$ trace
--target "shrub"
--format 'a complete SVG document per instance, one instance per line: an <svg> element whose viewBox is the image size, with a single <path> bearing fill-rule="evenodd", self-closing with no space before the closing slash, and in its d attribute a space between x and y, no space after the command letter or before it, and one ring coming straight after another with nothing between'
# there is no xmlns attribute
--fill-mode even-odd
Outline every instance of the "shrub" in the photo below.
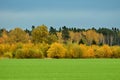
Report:
<svg viewBox="0 0 120 80"><path fill-rule="evenodd" d="M4 52L4 50L2 49L4 49L2 45L0 45L0 55L2 56Z"/></svg>
<svg viewBox="0 0 120 80"><path fill-rule="evenodd" d="M50 58L64 58L65 56L66 50L63 46L62 44L58 43L53 43L50 47L47 52L48 54L46 55Z"/></svg>
<svg viewBox="0 0 120 80"><path fill-rule="evenodd" d="M29 57L32 58L42 58L43 57L42 53L43 54L41 50L37 49L29 49L28 54Z"/></svg>
<svg viewBox="0 0 120 80"><path fill-rule="evenodd" d="M12 54L16 57L14 58L24 58L23 52L22 49L18 49Z"/></svg>
<svg viewBox="0 0 120 80"><path fill-rule="evenodd" d="M95 53L96 58L104 58L105 54L103 48L101 47L97 49Z"/></svg>
<svg viewBox="0 0 120 80"><path fill-rule="evenodd" d="M65 47L67 47L67 52L66 57L69 58L78 58L82 57L82 52L80 46L77 44L69 44Z"/></svg>
<svg viewBox="0 0 120 80"><path fill-rule="evenodd" d="M0 44L0 55L3 56L4 54L5 53L10 51L10 45L8 44Z"/></svg>
<svg viewBox="0 0 120 80"><path fill-rule="evenodd" d="M112 57L115 58L120 58L120 47L118 46L113 46L111 49L113 53Z"/></svg>
<svg viewBox="0 0 120 80"><path fill-rule="evenodd" d="M42 58L42 52L41 51L37 49L25 48L23 49L17 49L15 53L15 57L18 58Z"/></svg>
<svg viewBox="0 0 120 80"><path fill-rule="evenodd" d="M4 56L2 57L8 58L12 58L13 57L12 52L8 52L4 53Z"/></svg>
<svg viewBox="0 0 120 80"><path fill-rule="evenodd" d="M108 58L112 57L112 53L111 48L107 45L103 45L102 49L103 48L104 49L104 53L106 58L108 57Z"/></svg>
<svg viewBox="0 0 120 80"><path fill-rule="evenodd" d="M81 51L82 53L82 57L85 58L86 57L87 49L88 51L87 47L88 48L86 45L82 44L80 44Z"/></svg>
<svg viewBox="0 0 120 80"><path fill-rule="evenodd" d="M111 49L108 45L104 45L102 46L98 49L96 51L96 57L103 58L111 58L113 54Z"/></svg>
<svg viewBox="0 0 120 80"><path fill-rule="evenodd" d="M85 55L83 56L86 58L94 58L95 56L94 49L90 47L87 51Z"/></svg>
<svg viewBox="0 0 120 80"><path fill-rule="evenodd" d="M38 43L40 44L36 44L35 47L37 49L38 49L43 52L43 56L46 57L47 57L47 52L50 46L48 44L44 43Z"/></svg>

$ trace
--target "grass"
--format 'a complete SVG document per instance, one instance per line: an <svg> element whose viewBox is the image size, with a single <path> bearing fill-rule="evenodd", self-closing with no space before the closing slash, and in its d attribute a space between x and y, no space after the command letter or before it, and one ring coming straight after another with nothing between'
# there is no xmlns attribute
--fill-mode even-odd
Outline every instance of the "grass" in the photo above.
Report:
<svg viewBox="0 0 120 80"><path fill-rule="evenodd" d="M0 61L0 80L120 80L120 59L3 59L1 60Z"/></svg>

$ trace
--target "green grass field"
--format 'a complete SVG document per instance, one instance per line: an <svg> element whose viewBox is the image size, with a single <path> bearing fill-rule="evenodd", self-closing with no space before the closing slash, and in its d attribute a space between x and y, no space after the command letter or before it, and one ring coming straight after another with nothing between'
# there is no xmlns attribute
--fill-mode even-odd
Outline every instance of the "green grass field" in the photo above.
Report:
<svg viewBox="0 0 120 80"><path fill-rule="evenodd" d="M120 59L3 59L1 60L0 61L0 80L120 80Z"/></svg>

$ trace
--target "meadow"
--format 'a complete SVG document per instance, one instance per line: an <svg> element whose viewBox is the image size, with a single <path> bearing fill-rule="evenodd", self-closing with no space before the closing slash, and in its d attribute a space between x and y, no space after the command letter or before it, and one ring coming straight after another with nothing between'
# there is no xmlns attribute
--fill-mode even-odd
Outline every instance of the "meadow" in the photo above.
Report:
<svg viewBox="0 0 120 80"><path fill-rule="evenodd" d="M120 80L120 59L1 59L0 62L0 80Z"/></svg>

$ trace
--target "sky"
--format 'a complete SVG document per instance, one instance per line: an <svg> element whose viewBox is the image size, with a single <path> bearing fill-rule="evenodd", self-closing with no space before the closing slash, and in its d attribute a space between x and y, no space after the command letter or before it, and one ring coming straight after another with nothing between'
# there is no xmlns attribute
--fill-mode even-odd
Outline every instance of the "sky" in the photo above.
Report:
<svg viewBox="0 0 120 80"><path fill-rule="evenodd" d="M15 27L19 27L25 29L31 29L31 27L32 25L37 26L44 24L49 27L51 26L55 28L58 28L64 26L70 27L85 28L90 28L94 27L97 28L104 27L109 28L116 27L120 29L120 0L0 0L0 28L5 28L9 30L15 28Z"/></svg>

